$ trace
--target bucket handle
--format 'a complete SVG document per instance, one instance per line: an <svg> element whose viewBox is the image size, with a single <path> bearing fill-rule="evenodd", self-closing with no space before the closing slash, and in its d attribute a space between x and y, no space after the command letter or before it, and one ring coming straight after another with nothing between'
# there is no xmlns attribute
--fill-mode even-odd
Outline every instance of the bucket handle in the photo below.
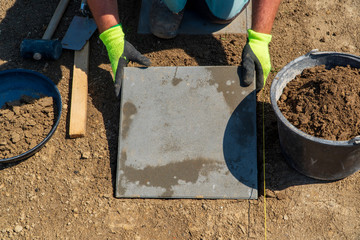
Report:
<svg viewBox="0 0 360 240"><path fill-rule="evenodd" d="M349 140L349 143L355 145L359 145L360 143L360 135L353 138L354 139Z"/></svg>

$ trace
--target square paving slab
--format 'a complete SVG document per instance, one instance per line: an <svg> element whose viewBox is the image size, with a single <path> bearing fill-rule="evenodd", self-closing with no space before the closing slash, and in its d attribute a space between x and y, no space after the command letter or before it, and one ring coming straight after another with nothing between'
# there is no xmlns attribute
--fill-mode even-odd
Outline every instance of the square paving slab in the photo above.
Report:
<svg viewBox="0 0 360 240"><path fill-rule="evenodd" d="M256 94L254 84L245 88L240 86L240 81L238 75L238 66L217 66L213 67L156 67L142 68L126 67L122 88L121 99L116 186L116 198L206 198L257 199L257 193L256 119Z"/></svg>
<svg viewBox="0 0 360 240"><path fill-rule="evenodd" d="M251 1L247 7L236 19L229 24L225 25L217 24L210 23L193 10L189 9L186 9L182 22L179 29L179 34L194 34L198 35L207 34L235 33L247 34L247 29L251 27ZM143 34L150 34L149 17L151 5L151 0L142 0L138 28L138 33Z"/></svg>

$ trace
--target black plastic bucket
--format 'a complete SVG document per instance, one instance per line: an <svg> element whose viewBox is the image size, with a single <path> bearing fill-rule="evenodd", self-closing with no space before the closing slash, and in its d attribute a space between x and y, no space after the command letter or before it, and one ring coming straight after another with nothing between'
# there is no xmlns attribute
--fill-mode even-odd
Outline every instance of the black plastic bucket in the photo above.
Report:
<svg viewBox="0 0 360 240"><path fill-rule="evenodd" d="M335 141L318 138L305 133L301 131L290 123L282 114L276 102L280 97L287 83L294 79L296 75L300 74L305 68L309 68L320 65L324 65L328 68L339 66L350 66L354 68L360 68L360 57L349 54L333 52L319 52L313 49L311 52L294 60L285 66L276 76L271 86L270 93L271 103L277 118L279 136L282 153L289 164L299 172L309 177L322 180L336 180L344 178L356 172L360 169L360 136L348 141Z"/></svg>
<svg viewBox="0 0 360 240"><path fill-rule="evenodd" d="M42 96L48 96L52 97L56 106L56 111L55 113L56 119L50 131L46 137L37 145L31 149L19 155L4 159L0 159L0 164L3 163L18 161L28 158L34 154L42 148L45 144L53 135L59 123L61 117L62 105L61 96L56 86L50 79L43 75L37 72L29 70L23 69L14 69L10 70L0 71L0 108L7 102L18 100L24 95L26 95L35 98L39 98Z"/></svg>

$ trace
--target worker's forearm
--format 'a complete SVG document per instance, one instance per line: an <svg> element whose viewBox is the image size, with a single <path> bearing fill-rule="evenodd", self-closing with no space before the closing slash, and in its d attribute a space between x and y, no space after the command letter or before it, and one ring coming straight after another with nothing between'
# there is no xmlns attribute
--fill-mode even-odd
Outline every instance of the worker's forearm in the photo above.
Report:
<svg viewBox="0 0 360 240"><path fill-rule="evenodd" d="M101 33L113 26L118 24L119 23L119 19L118 10L117 0L87 0L90 9L100 32Z"/></svg>
<svg viewBox="0 0 360 240"><path fill-rule="evenodd" d="M262 33L270 34L275 18L277 12L280 4L281 0L253 0L252 7L252 30Z"/></svg>

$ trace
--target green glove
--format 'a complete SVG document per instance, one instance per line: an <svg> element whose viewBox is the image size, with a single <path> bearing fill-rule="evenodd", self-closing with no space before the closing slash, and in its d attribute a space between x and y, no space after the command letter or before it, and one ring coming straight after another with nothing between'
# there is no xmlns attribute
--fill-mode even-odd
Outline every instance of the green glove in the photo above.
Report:
<svg viewBox="0 0 360 240"><path fill-rule="evenodd" d="M123 78L124 68L130 60L146 66L149 66L151 63L149 59L136 50L134 46L125 40L125 35L120 24L118 24L106 30L99 36L102 41L106 47L113 72L115 77L114 79L115 93L119 98L120 90Z"/></svg>
<svg viewBox="0 0 360 240"><path fill-rule="evenodd" d="M271 69L270 55L268 46L271 40L272 36L269 34L259 33L249 29L248 32L248 40L244 48L242 53L241 74L241 78L246 86L250 85L254 79L254 73L256 70L256 89L261 90L265 84Z"/></svg>

